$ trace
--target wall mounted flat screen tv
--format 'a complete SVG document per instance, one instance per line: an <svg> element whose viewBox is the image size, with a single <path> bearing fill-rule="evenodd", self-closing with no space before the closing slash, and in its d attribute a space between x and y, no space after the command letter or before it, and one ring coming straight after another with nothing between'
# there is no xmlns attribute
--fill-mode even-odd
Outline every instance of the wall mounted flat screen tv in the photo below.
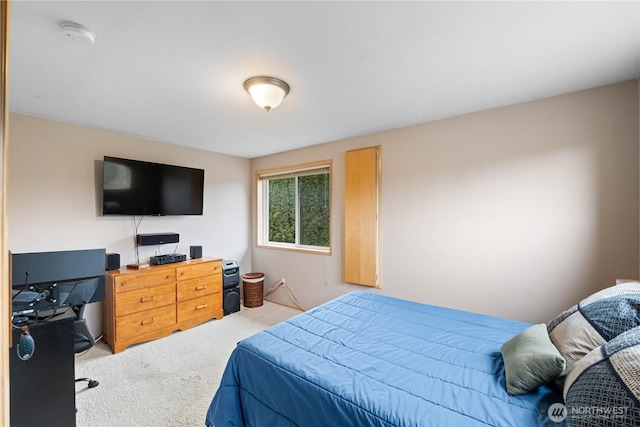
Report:
<svg viewBox="0 0 640 427"><path fill-rule="evenodd" d="M128 159L105 156L103 172L103 215L149 215L153 216L174 215L203 215L204 170Z"/></svg>

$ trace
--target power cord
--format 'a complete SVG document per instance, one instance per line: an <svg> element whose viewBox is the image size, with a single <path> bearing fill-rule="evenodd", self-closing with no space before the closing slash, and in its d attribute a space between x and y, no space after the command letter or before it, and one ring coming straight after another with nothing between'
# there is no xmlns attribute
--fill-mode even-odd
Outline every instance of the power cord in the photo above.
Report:
<svg viewBox="0 0 640 427"><path fill-rule="evenodd" d="M137 243L137 239L138 229L144 217L143 215L141 216L139 221L137 223L136 220L136 216L134 215L133 214L132 218L134 229L134 233L133 237L134 243L134 248L136 259L136 263L139 263L139 248Z"/></svg>
<svg viewBox="0 0 640 427"><path fill-rule="evenodd" d="M296 308L304 312L305 311L301 306L297 299L291 290L287 285L286 287L286 282L284 278L281 278L273 287L268 289L268 292L265 298L268 298L275 293L278 289L282 287L286 290L289 297L294 304Z"/></svg>

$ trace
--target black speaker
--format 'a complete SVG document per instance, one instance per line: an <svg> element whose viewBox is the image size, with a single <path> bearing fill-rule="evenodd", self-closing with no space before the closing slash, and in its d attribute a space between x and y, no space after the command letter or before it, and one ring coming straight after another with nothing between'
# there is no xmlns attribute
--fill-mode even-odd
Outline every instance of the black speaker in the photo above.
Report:
<svg viewBox="0 0 640 427"><path fill-rule="evenodd" d="M141 246L153 245L173 243L179 243L179 234L175 233L154 233L152 234L138 234L136 237L137 244Z"/></svg>
<svg viewBox="0 0 640 427"><path fill-rule="evenodd" d="M239 286L240 279L238 263L232 260L223 260L222 264L223 278L223 289L231 288Z"/></svg>
<svg viewBox="0 0 640 427"><path fill-rule="evenodd" d="M197 259L202 258L202 246L190 246L190 258L193 259Z"/></svg>
<svg viewBox="0 0 640 427"><path fill-rule="evenodd" d="M106 255L106 270L116 270L120 268L120 254L116 253L109 253L107 254Z"/></svg>
<svg viewBox="0 0 640 427"><path fill-rule="evenodd" d="M223 294L223 305L224 315L227 315L236 312L240 310L240 290L239 286L232 288L224 289Z"/></svg>

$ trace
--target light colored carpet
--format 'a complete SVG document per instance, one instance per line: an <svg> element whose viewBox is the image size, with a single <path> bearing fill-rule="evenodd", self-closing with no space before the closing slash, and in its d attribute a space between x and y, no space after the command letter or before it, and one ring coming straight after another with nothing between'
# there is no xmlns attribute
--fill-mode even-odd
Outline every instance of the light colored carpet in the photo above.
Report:
<svg viewBox="0 0 640 427"><path fill-rule="evenodd" d="M227 316L220 320L214 320L185 331L177 332L168 337L132 346L114 356L106 344L101 342L75 360L76 377L89 377L100 381L100 386L90 389L86 388L86 382L76 383L77 427L123 427L142 426L146 427L203 426L208 407L217 388L228 358L238 341L301 312L297 310L265 301L263 306L254 308L241 307L240 311Z"/></svg>

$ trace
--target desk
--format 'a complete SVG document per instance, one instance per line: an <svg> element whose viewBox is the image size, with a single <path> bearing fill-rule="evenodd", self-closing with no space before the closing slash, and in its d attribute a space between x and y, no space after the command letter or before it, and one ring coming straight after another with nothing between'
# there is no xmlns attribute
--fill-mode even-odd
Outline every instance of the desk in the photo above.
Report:
<svg viewBox="0 0 640 427"><path fill-rule="evenodd" d="M35 350L32 357L25 361L19 359L16 352L16 346L20 336L20 330L13 329L13 347L9 349L10 355L10 419L12 427L38 427L42 426L61 427L75 427L75 383L73 325L73 318L69 317L59 320L45 322L31 326L29 330L35 342Z"/></svg>

